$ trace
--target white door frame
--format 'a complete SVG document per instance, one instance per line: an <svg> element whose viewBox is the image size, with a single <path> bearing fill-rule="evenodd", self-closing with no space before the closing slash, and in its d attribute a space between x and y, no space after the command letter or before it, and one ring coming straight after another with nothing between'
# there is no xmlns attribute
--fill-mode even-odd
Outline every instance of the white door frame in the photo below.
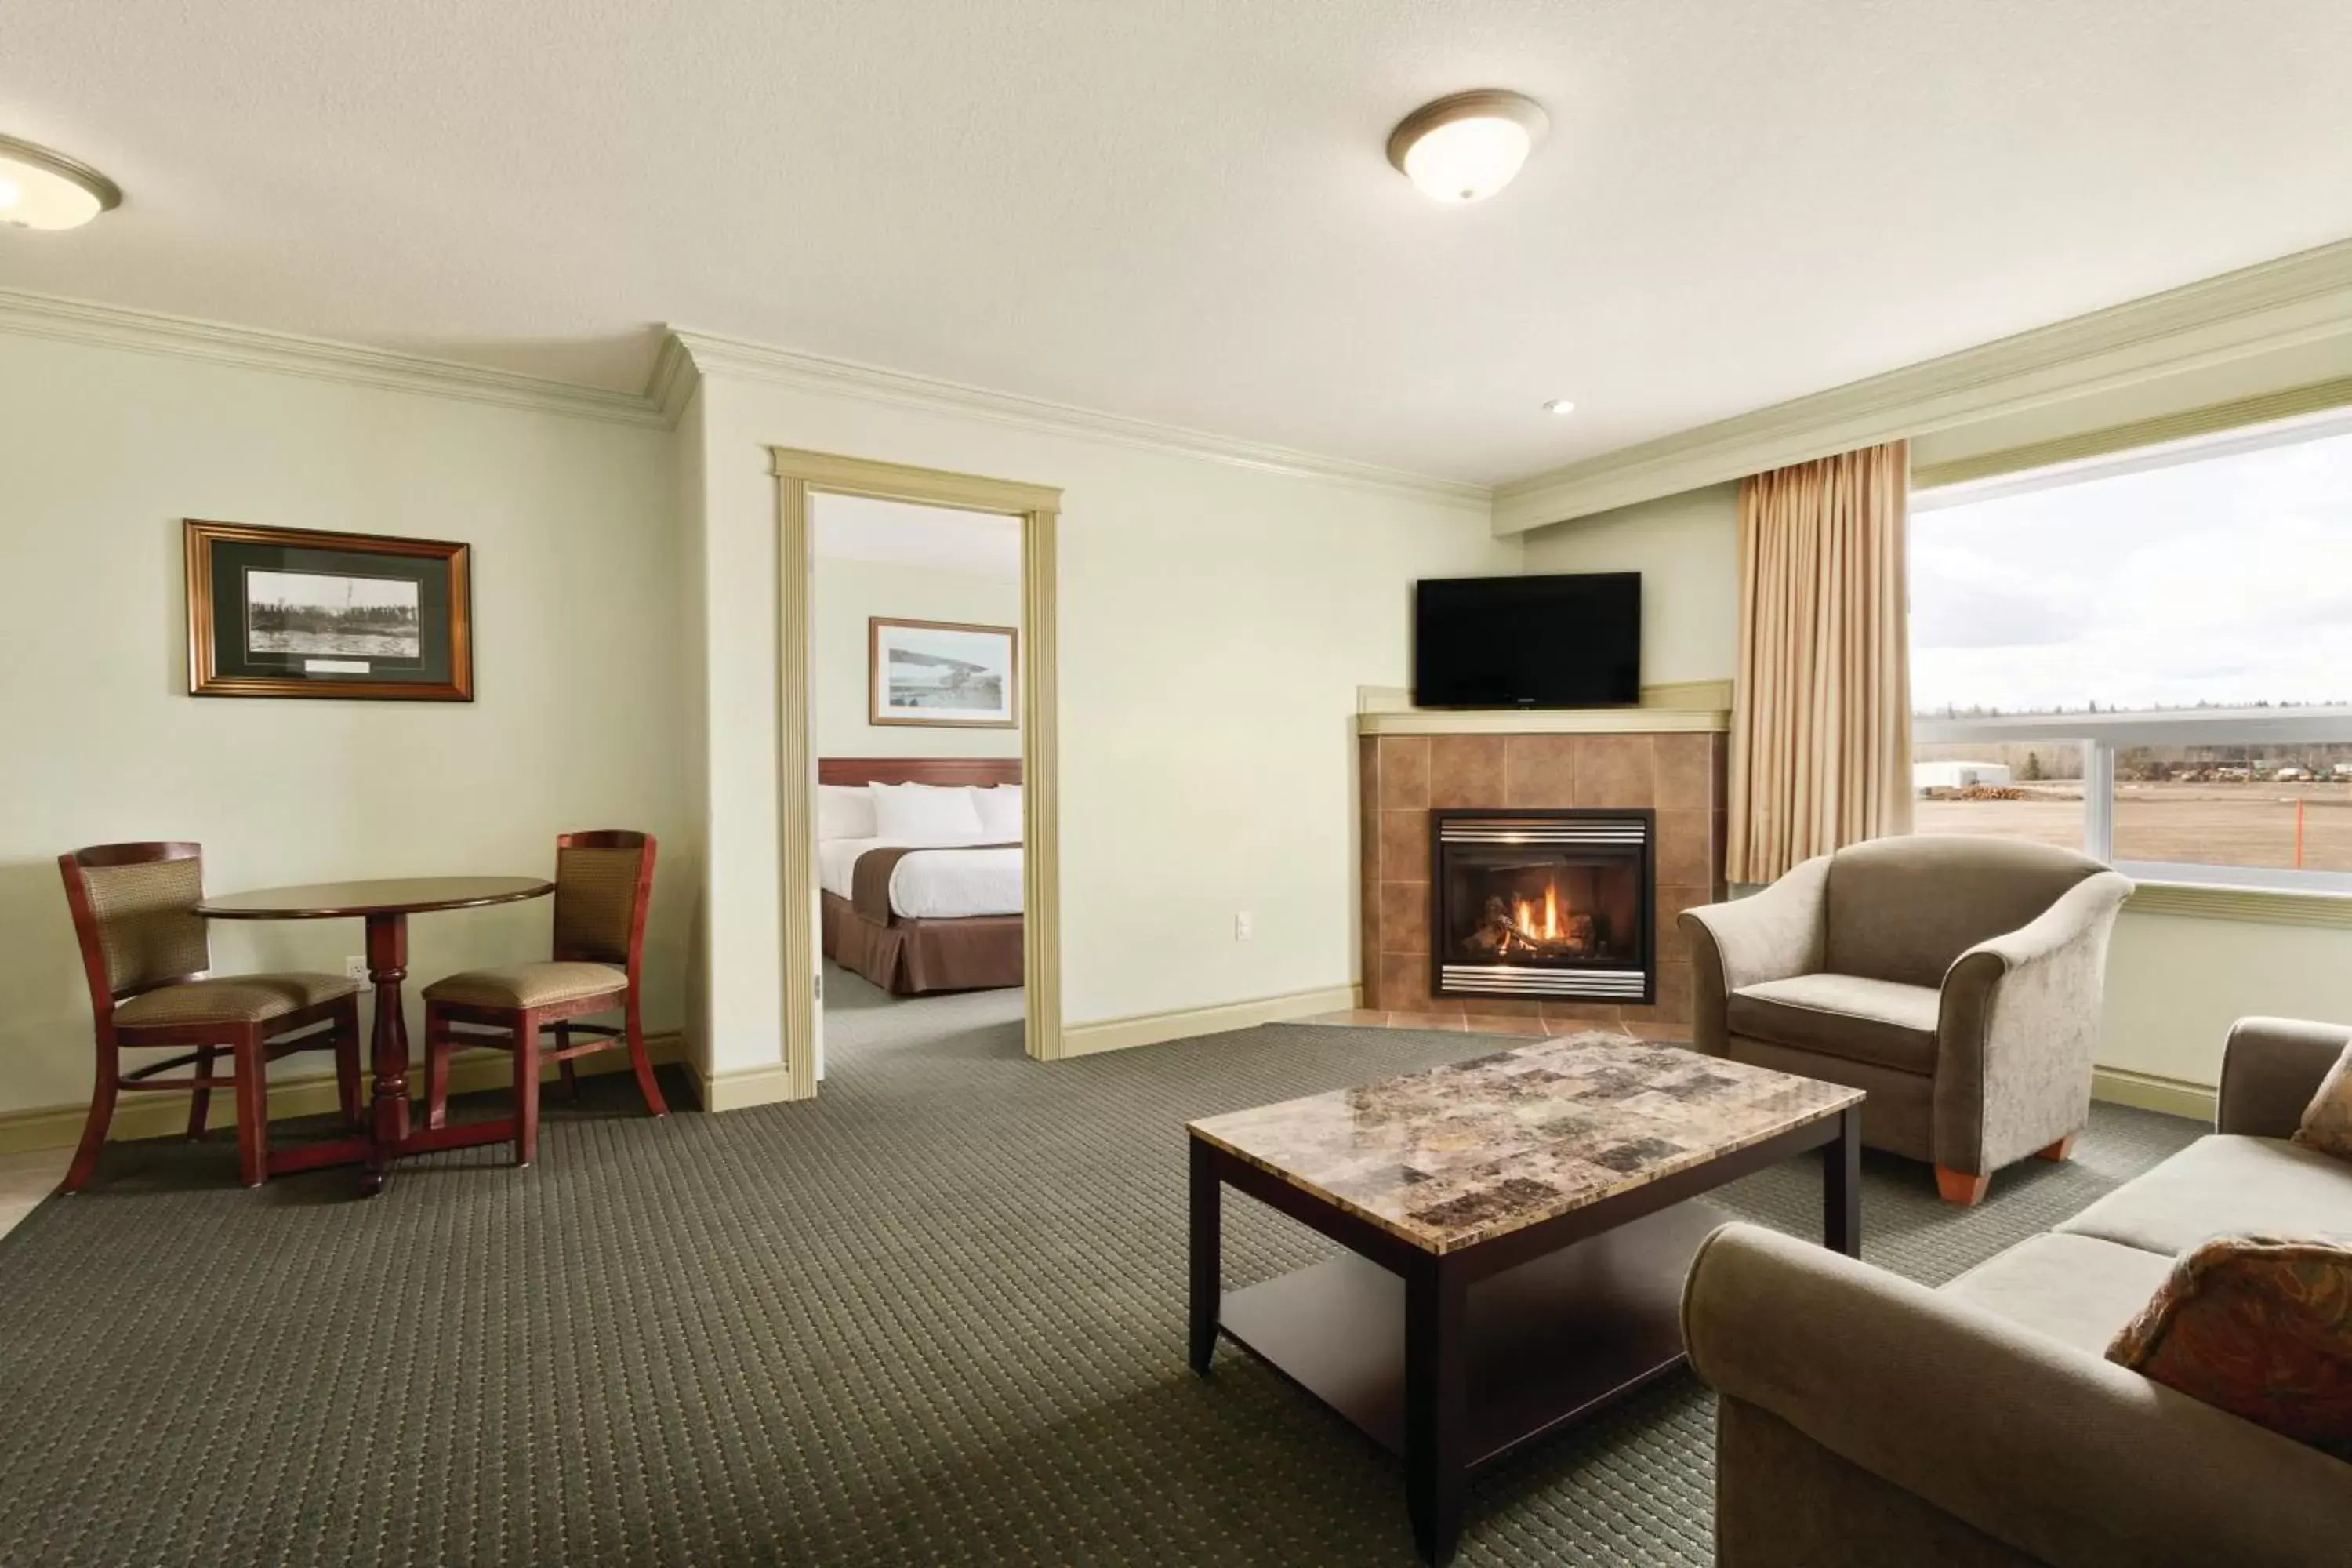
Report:
<svg viewBox="0 0 2352 1568"><path fill-rule="evenodd" d="M810 731L809 617L814 496L835 494L1016 517L1022 524L1022 755L1024 808L1024 958L1026 1013L1024 1048L1031 1058L1051 1061L1063 1056L1059 919L1055 538L1062 495L1058 489L791 448L772 447L772 470L777 479L779 586L779 744L783 1057L790 1100L816 1095L818 942L814 842L815 756Z"/></svg>

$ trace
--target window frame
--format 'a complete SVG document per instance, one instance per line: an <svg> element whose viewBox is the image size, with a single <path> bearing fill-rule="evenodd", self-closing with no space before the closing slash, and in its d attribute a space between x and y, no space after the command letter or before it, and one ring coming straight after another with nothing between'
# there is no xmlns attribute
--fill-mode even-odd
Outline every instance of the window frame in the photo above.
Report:
<svg viewBox="0 0 2352 1568"><path fill-rule="evenodd" d="M1913 717L1912 743L2030 742L2082 746L2084 758L2084 851L2137 880L2154 884L2295 893L2352 900L2352 872L2160 861L2117 860L2114 855L2115 758L2117 746L2200 746L2352 742L2352 707L2311 708L2186 710L2175 712L2070 713L1937 719Z"/></svg>

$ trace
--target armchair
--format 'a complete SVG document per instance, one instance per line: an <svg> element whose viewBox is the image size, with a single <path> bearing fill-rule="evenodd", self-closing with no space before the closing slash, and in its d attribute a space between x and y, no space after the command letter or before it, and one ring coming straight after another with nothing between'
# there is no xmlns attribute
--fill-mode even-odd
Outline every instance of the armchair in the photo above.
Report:
<svg viewBox="0 0 2352 1568"><path fill-rule="evenodd" d="M2132 882L2079 852L2019 841L1960 836L1915 836L1862 843L1805 862L1752 898L1686 910L1679 919L1692 949L1696 973L1695 1043L1702 1051L1865 1089L1864 1142L1932 1164L1943 1197L1968 1205L1981 1199L1993 1171L2032 1153L2063 1160L2087 1118L2108 935Z"/></svg>

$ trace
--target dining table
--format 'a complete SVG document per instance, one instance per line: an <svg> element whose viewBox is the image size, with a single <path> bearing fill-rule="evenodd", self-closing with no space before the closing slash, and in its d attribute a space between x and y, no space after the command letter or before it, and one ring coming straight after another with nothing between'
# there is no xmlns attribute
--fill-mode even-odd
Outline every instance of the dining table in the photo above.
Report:
<svg viewBox="0 0 2352 1568"><path fill-rule="evenodd" d="M535 900L553 893L553 883L541 877L436 876L354 880L278 888L205 897L194 911L210 920L277 921L359 919L365 923L365 964L374 994L371 1039L373 1100L362 1126L346 1137L271 1152L268 1169L272 1175L354 1163L363 1167L359 1188L363 1196L381 1192L392 1160L402 1156L507 1141L515 1135L512 1119L412 1131L407 1078L408 1041L401 993L407 970L407 928L410 916Z"/></svg>

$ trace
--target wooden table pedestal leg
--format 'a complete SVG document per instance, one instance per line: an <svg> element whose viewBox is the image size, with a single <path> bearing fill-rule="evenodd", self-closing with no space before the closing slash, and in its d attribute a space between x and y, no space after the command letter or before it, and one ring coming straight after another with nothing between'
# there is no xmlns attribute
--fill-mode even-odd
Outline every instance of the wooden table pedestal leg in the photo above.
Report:
<svg viewBox="0 0 2352 1568"><path fill-rule="evenodd" d="M406 975L406 915L396 912L368 916L366 922L367 963L375 997L372 1038L373 1089L370 1146L361 1185L362 1195L373 1195L381 1190L391 1158L408 1135L407 1042L400 987Z"/></svg>

